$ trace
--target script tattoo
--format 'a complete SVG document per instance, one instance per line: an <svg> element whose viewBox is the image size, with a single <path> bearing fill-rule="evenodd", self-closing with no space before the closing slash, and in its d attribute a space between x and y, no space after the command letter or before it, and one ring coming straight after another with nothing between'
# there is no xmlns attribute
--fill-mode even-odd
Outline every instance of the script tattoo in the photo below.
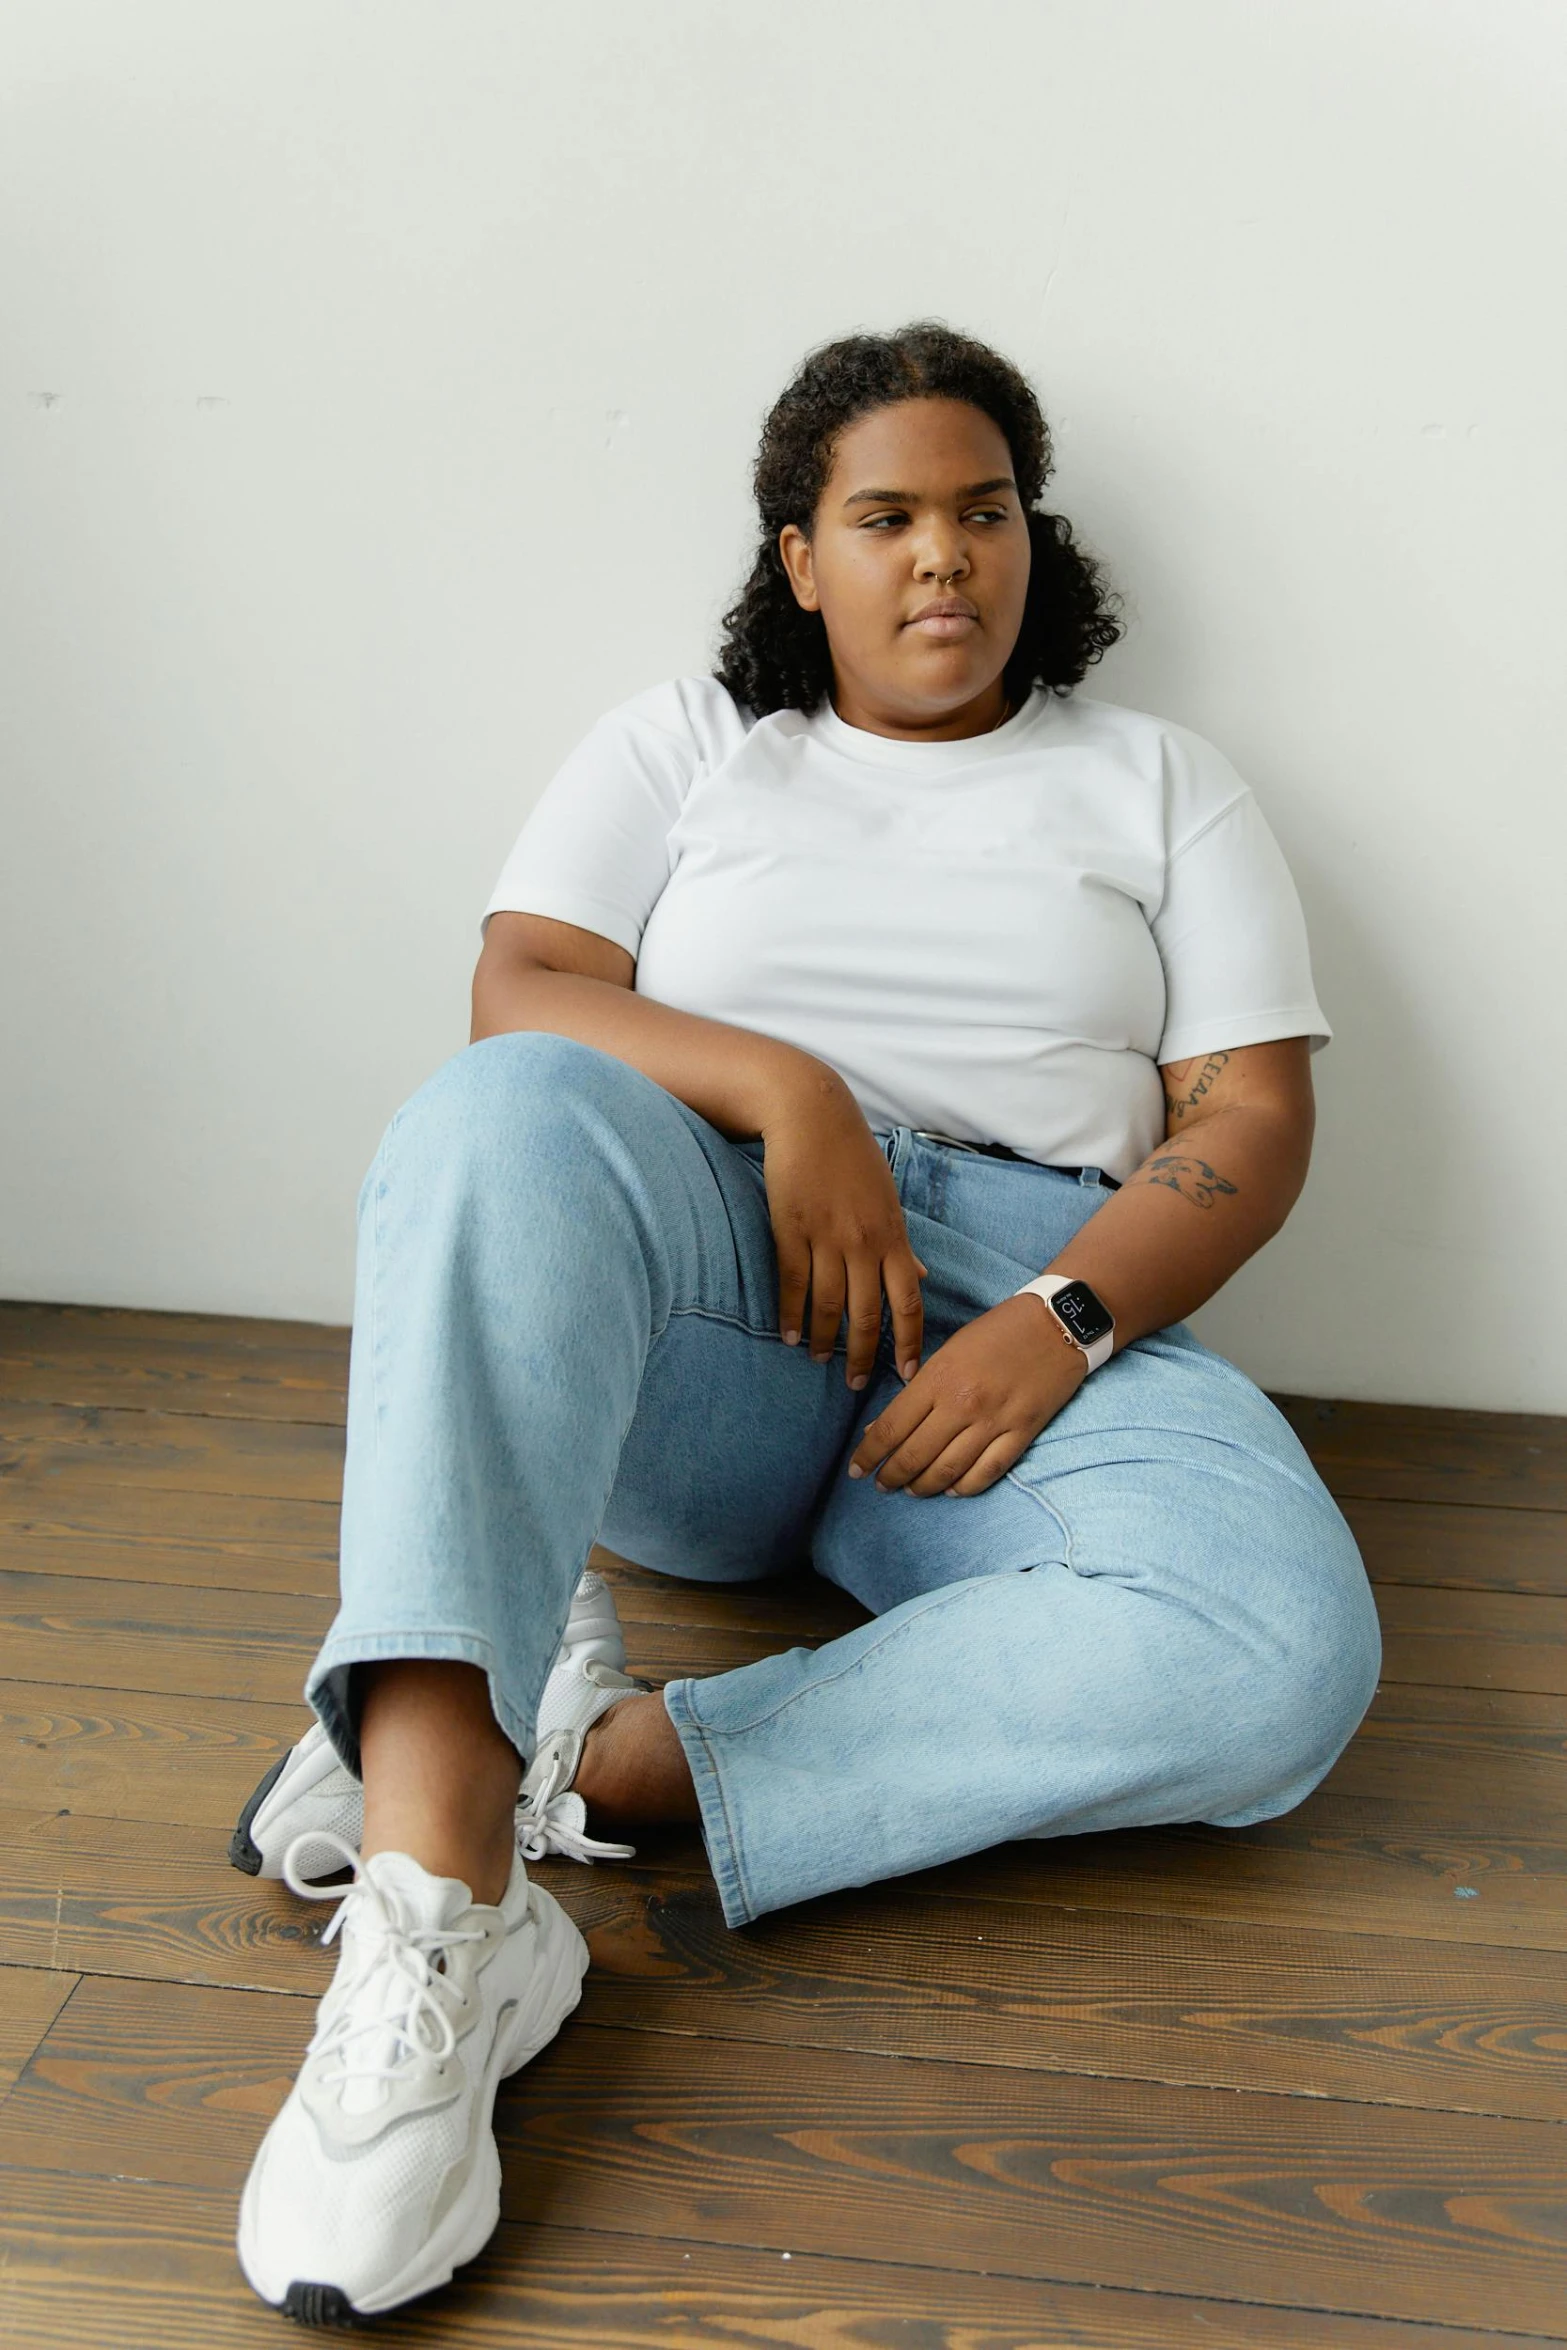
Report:
<svg viewBox="0 0 1567 2350"><path fill-rule="evenodd" d="M1195 1082L1187 1093L1178 1097L1167 1092L1165 1096L1167 1112L1172 1123L1177 1123L1196 1107L1208 1093L1231 1057L1228 1052L1217 1052L1207 1057ZM1184 1082L1193 1065L1189 1061L1176 1069L1172 1066L1170 1074L1177 1077L1177 1082Z"/></svg>
<svg viewBox="0 0 1567 2350"><path fill-rule="evenodd" d="M1163 1154L1150 1159L1131 1181L1165 1186L1204 1210L1211 1208L1218 1196L1237 1194L1238 1187L1200 1158Z"/></svg>

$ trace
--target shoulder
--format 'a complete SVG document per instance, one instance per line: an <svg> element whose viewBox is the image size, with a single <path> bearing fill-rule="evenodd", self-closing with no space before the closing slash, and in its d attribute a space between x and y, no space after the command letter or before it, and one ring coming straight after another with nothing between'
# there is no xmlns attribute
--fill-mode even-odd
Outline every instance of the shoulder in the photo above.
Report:
<svg viewBox="0 0 1567 2350"><path fill-rule="evenodd" d="M1225 754L1207 738L1171 719L1073 693L1061 706L1067 727L1085 748L1100 750L1140 777L1159 798L1168 853L1174 855L1212 823L1251 798L1249 786Z"/></svg>
<svg viewBox="0 0 1567 2350"><path fill-rule="evenodd" d="M750 712L737 704L723 685L713 676L683 676L647 688L605 713L596 730L635 740L704 765L717 765L741 745L754 722Z"/></svg>

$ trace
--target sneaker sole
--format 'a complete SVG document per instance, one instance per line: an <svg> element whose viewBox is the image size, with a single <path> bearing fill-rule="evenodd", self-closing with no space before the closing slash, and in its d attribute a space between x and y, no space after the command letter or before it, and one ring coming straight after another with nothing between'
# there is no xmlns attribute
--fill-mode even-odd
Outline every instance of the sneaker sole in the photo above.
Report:
<svg viewBox="0 0 1567 2350"><path fill-rule="evenodd" d="M581 1998L581 1981L590 1959L583 1939L555 1898L535 1884L529 1889L540 1923L539 1967L549 1969L541 1999L515 2011L510 2032L499 2032L479 2100L481 2108L477 2158L464 2191L414 2260L381 2288L355 2302L337 2285L301 2279L291 2281L280 2302L267 2302L302 2325L323 2329L360 2326L448 2283L457 2269L478 2256L498 2225L500 2168L493 2135L493 2107L501 2080L520 2069L549 2043ZM259 2297L246 2256L248 2195L241 2203L238 2244L241 2266Z"/></svg>
<svg viewBox="0 0 1567 2350"><path fill-rule="evenodd" d="M290 1756L286 1752L264 1775L245 1804L229 1841L228 1856L231 1865L251 1876L260 1876L264 1857L249 1832L258 1812L288 1763Z"/></svg>

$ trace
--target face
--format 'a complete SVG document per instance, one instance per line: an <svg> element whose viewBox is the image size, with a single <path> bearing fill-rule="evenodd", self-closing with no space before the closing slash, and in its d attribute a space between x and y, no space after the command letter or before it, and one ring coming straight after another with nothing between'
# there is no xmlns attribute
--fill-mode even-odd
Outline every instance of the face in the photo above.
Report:
<svg viewBox="0 0 1567 2350"><path fill-rule="evenodd" d="M1006 440L989 416L959 400L917 398L873 411L843 431L809 535L792 524L780 534L780 550L797 602L822 614L833 662L835 707L848 724L908 739L959 739L995 725L1005 704L1002 673L1020 632L1030 568L1030 541Z"/></svg>

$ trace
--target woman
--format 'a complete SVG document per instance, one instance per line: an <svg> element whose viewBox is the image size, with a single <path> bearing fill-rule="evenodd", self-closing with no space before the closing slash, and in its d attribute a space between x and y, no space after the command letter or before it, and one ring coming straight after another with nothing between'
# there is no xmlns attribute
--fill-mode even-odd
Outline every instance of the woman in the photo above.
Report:
<svg viewBox="0 0 1567 2350"><path fill-rule="evenodd" d="M581 1938L524 1869L513 1821L525 1764L525 1849L576 1848L640 1821L699 1821L728 1922L1012 1839L1175 1821L1247 1824L1295 1806L1330 1768L1368 1705L1379 1661L1375 1612L1351 1537L1296 1441L1258 1390L1179 1326L1282 1224L1305 1178L1312 1127L1309 1051L1324 1040L1297 897L1255 801L1221 756L1187 731L1071 691L1118 631L1066 524L1040 510L1050 443L1027 382L987 348L930 323L814 353L768 417L756 473L762 535L714 676L658 687L599 723L531 814L486 913L471 1042L394 1117L363 1188L342 1531L342 1606L308 1683L328 1770L363 1776L363 1854L339 1915L344 1950L311 2052L246 2186L239 2244L255 2289L304 2318L378 2312L442 2281L485 2242L498 2212L494 2086L549 2039L578 1996ZM873 1612L846 1638L652 1694L627 1681L580 1570L596 1538L652 1570L732 1581L808 1560Z"/></svg>

